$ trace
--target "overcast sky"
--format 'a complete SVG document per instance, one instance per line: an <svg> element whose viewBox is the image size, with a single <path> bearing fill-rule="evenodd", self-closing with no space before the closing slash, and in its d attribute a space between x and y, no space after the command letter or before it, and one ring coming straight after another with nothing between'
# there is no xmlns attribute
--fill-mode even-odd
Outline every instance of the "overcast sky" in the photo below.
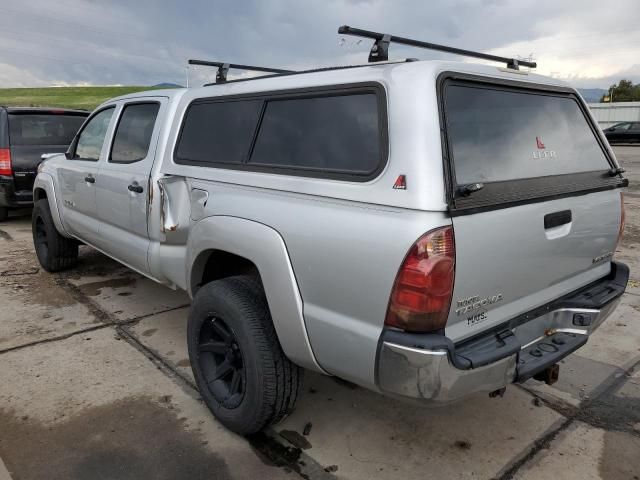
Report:
<svg viewBox="0 0 640 480"><path fill-rule="evenodd" d="M336 28L343 24L508 56L532 57L540 64L537 72L562 78L579 87L606 87L624 77L640 83L640 0L406 0L245 0L227 1L205 0L162 1L142 0L1 0L0 5L0 87L64 85L151 85L163 82L185 83L187 58L198 58L288 68L299 68L365 62L371 41L348 37L342 42ZM391 57L441 58L436 53L415 49L405 49L391 45ZM190 75L193 83L200 83L213 71L192 68Z"/></svg>

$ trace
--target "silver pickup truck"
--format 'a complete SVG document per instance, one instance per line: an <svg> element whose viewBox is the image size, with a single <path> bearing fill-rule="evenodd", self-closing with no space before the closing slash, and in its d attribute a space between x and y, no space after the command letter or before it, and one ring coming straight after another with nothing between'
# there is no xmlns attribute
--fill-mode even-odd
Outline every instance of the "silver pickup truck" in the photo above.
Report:
<svg viewBox="0 0 640 480"><path fill-rule="evenodd" d="M515 68L442 61L383 62L222 82L198 88L148 91L108 100L87 119L65 155L54 156L40 165L34 188L33 237L42 268L53 272L74 266L82 242L159 283L187 291L193 300L187 327L189 353L197 385L213 414L228 428L244 434L260 430L291 412L300 388L303 369L333 375L375 391L432 404L448 403L475 393L501 394L507 385L534 377L551 383L557 377L559 361L581 346L617 305L628 281L628 267L612 260L625 223L621 190L627 183L606 140L577 91L558 81Z"/></svg>

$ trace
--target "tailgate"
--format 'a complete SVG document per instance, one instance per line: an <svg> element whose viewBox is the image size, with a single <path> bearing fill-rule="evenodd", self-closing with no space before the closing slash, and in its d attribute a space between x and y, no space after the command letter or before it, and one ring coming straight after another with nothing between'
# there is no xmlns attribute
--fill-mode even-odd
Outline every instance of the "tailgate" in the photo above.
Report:
<svg viewBox="0 0 640 480"><path fill-rule="evenodd" d="M12 167L14 176L16 191L31 190L37 171L37 167L42 160L41 155L47 153L63 153L86 118L86 114L66 114L62 111L37 111L31 112L26 110L20 112L10 113L8 117Z"/></svg>
<svg viewBox="0 0 640 480"><path fill-rule="evenodd" d="M13 169L15 191L29 191L33 188L33 183L37 174L37 167L42 160L41 155L47 153L63 153L67 150L67 145L12 145L11 149L12 171Z"/></svg>
<svg viewBox="0 0 640 480"><path fill-rule="evenodd" d="M456 341L467 338L560 297L608 274L618 238L621 219L621 198L618 187L625 185L625 180L611 170L615 165L581 101L570 92L550 91L461 80L446 81L442 91L451 189L450 207L452 212L456 249L455 285L446 331L447 336Z"/></svg>

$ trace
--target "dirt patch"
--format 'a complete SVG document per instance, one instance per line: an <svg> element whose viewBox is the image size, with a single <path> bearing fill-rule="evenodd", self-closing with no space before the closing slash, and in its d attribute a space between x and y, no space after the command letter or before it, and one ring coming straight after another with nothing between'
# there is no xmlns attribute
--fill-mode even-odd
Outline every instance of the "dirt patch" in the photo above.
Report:
<svg viewBox="0 0 640 480"><path fill-rule="evenodd" d="M623 235L622 244L623 246L630 247L637 246L640 242L640 227L626 222Z"/></svg>
<svg viewBox="0 0 640 480"><path fill-rule="evenodd" d="M13 237L7 232L1 229L0 230L0 238L1 238L7 241L13 241Z"/></svg>
<svg viewBox="0 0 640 480"><path fill-rule="evenodd" d="M471 443L467 441L463 440L458 440L454 442L454 446L459 449L462 450L467 450L471 449Z"/></svg>
<svg viewBox="0 0 640 480"><path fill-rule="evenodd" d="M267 435L263 432L260 432L246 437L250 444L253 450L265 465L285 467L293 468L296 472L300 473L300 458L302 450L299 448L286 446Z"/></svg>
<svg viewBox="0 0 640 480"><path fill-rule="evenodd" d="M2 256L0 256L0 269L4 274L31 271L34 269L39 269L39 265L34 251L30 248L18 248L5 249Z"/></svg>
<svg viewBox="0 0 640 480"><path fill-rule="evenodd" d="M599 468L601 477L605 479L632 479L636 480L640 479L640 457L637 452L640 452L640 438L619 432L606 432L604 436L604 446L600 461Z"/></svg>
<svg viewBox="0 0 640 480"><path fill-rule="evenodd" d="M578 414L578 419L595 427L610 430L627 431L632 432L635 424L640 423L640 400L636 397L618 394L618 390L623 387L625 381L631 381L625 377L621 377L621 382L610 392L606 393L587 404ZM640 468L638 472L640 475Z"/></svg>
<svg viewBox="0 0 640 480"><path fill-rule="evenodd" d="M103 254L87 246L81 246L79 252L79 258L78 263L73 269L62 273L65 277L78 280L84 277L98 276L96 277L119 275L124 274L128 276L132 275L131 271L119 263Z"/></svg>
<svg viewBox="0 0 640 480"><path fill-rule="evenodd" d="M11 412L0 410L0 455L13 476L22 480L49 478L108 480L112 479L129 480L147 478L160 479L231 479L225 460L209 450L198 433L187 431L184 426L184 419L179 419L168 405L160 405L148 397L121 400L109 405L91 408L63 423L52 425L46 425L36 422L25 416L17 417Z"/></svg>
<svg viewBox="0 0 640 480"><path fill-rule="evenodd" d="M137 279L133 277L125 277L123 278L118 278L84 284L79 287L82 292L88 296L97 296L101 294L102 289L107 288L115 289L119 288L130 287L134 285Z"/></svg>
<svg viewBox="0 0 640 480"><path fill-rule="evenodd" d="M27 275L31 275L36 274L41 270L37 267L33 267L28 269L24 271L18 271L14 269L12 270L11 268L6 270L0 271L0 277L8 276Z"/></svg>
<svg viewBox="0 0 640 480"><path fill-rule="evenodd" d="M305 450L312 448L311 443L302 435L295 431L291 430L281 430L280 435L296 447Z"/></svg>
<svg viewBox="0 0 640 480"><path fill-rule="evenodd" d="M43 305L49 307L64 307L76 304L76 301L72 296L57 285L55 276L45 271L40 271L35 274L18 274L14 275L0 276L0 286L7 290L11 291L20 298L26 304L34 304Z"/></svg>
<svg viewBox="0 0 640 480"><path fill-rule="evenodd" d="M156 328L152 328L144 331L142 333L143 336L148 337L152 336L153 334L157 332L158 329Z"/></svg>
<svg viewBox="0 0 640 480"><path fill-rule="evenodd" d="M49 307L64 307L77 303L72 297L58 286L56 282L56 276L40 269L35 253L31 248L15 248L7 251L6 255L0 256L0 286L6 291L11 291L26 304L35 305L43 305Z"/></svg>

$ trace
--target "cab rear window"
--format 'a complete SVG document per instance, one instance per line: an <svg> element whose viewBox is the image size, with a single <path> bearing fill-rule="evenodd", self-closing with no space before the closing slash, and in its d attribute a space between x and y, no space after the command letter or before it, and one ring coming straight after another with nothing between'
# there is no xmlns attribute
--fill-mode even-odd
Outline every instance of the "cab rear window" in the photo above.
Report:
<svg viewBox="0 0 640 480"><path fill-rule="evenodd" d="M260 114L262 103L258 100L196 103L189 107L185 119L181 135L176 152L176 163L193 163L205 166L218 164L240 164L246 159Z"/></svg>
<svg viewBox="0 0 640 480"><path fill-rule="evenodd" d="M18 146L25 145L65 146L69 145L86 118L85 116L77 115L49 114L9 114L9 126L10 144Z"/></svg>
<svg viewBox="0 0 640 480"><path fill-rule="evenodd" d="M174 159L177 164L245 170L277 174L359 181L366 181L376 176L385 165L388 149L386 115L384 92L378 85L358 84L352 86L269 92L250 94L246 97L200 99L193 102L187 110L175 151Z"/></svg>
<svg viewBox="0 0 640 480"><path fill-rule="evenodd" d="M447 129L455 179L458 185L480 182L484 183L607 170L610 166L602 148L576 100L572 96L502 89L469 84L450 84L445 88L444 97Z"/></svg>
<svg viewBox="0 0 640 480"><path fill-rule="evenodd" d="M380 163L379 120L377 99L375 93L366 94L318 97L268 101L261 126L258 133L250 163L255 164L323 171L347 172L366 175L374 171Z"/></svg>

